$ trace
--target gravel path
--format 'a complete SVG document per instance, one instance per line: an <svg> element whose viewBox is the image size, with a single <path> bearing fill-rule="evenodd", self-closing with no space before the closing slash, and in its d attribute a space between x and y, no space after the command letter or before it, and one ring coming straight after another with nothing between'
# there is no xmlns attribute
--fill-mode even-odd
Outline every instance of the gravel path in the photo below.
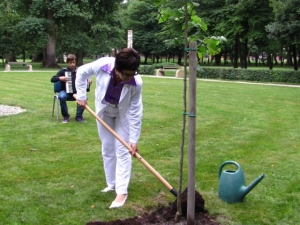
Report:
<svg viewBox="0 0 300 225"><path fill-rule="evenodd" d="M26 110L16 106L14 106L0 105L0 116L12 115L13 114L18 114L26 111Z"/></svg>

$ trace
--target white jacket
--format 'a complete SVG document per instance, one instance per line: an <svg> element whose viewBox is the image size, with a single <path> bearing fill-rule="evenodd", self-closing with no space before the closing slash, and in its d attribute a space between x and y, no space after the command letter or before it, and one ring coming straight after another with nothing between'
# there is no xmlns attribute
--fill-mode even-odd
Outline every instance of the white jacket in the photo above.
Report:
<svg viewBox="0 0 300 225"><path fill-rule="evenodd" d="M80 66L77 70L75 83L77 92L77 100L85 100L87 99L86 95L87 79L91 78L94 74L96 77L95 102L96 113L101 117L103 113L104 109L108 104L104 99L108 86L109 82L111 78L110 71L114 69L115 58L111 57L103 57L93 62ZM129 131L130 135L129 142L132 143L137 143L140 135L141 128L141 124L143 109L141 91L142 93L142 80L140 75L136 75L134 78L137 86L125 84L122 90L118 106L119 110L120 119L125 129ZM106 66L106 71L102 69Z"/></svg>

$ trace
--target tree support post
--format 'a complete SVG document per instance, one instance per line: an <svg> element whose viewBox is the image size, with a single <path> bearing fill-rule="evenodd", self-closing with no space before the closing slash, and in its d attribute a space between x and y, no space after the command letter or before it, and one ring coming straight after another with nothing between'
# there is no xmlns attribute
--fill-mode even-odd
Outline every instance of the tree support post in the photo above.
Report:
<svg viewBox="0 0 300 225"><path fill-rule="evenodd" d="M189 45L189 103L189 118L188 122L189 126L188 135L188 188L187 214L187 225L194 225L195 211L195 147L196 125L196 87L197 79L196 81L197 67L197 46L196 42L191 42Z"/></svg>

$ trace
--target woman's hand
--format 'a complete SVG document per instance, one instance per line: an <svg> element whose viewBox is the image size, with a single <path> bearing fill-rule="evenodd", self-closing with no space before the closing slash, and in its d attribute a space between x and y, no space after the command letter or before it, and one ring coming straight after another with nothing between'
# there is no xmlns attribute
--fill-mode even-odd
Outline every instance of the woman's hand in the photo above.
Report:
<svg viewBox="0 0 300 225"><path fill-rule="evenodd" d="M87 100L79 100L77 99L77 95L75 94L73 94L74 99L76 99L76 103L83 108L85 108L85 107L87 104Z"/></svg>
<svg viewBox="0 0 300 225"><path fill-rule="evenodd" d="M80 107L85 108L86 104L87 106L87 101L85 100L76 100L77 103Z"/></svg>
<svg viewBox="0 0 300 225"><path fill-rule="evenodd" d="M139 152L137 146L137 144L135 143L130 143L131 150L129 150L130 154L135 157L136 157L135 154Z"/></svg>

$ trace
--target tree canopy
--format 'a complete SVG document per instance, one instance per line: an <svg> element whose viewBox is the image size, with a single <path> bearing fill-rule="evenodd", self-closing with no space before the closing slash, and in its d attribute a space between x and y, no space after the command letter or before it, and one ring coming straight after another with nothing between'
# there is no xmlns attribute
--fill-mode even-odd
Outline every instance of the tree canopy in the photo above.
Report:
<svg viewBox="0 0 300 225"><path fill-rule="evenodd" d="M99 55L110 52L112 48L119 49L126 46L127 30L133 30L133 44L136 49L145 56L145 64L149 57L157 62L164 56L169 59L175 56L180 61L183 54L183 32L182 25L179 21L182 16L181 7L185 1L151 0L102 0L82 1L60 0L53 1L47 0L0 0L0 50L3 60L14 60L14 57L22 55L23 59L34 56L34 60L42 60L44 67L57 67L57 58L64 53L73 53L77 55L79 65L83 63L83 58L87 55ZM189 32L192 38L199 41L209 37L217 37L224 36L228 41L220 44L220 52L213 57L216 65L220 65L222 57L226 65L229 59L233 67L247 68L250 63L249 57L255 57L255 63L269 64L271 60L280 60L281 64L294 65L295 71L299 62L299 17L299 6L300 0L271 0L263 1L241 0L196 0L187 1L190 5L194 5L194 9L197 14L197 21L207 25L205 35L201 31L203 27L195 26L195 22L189 22ZM163 16L167 16L172 19L162 23L158 23ZM210 53L207 53L204 57L209 57ZM164 3L159 6L157 2Z"/></svg>

